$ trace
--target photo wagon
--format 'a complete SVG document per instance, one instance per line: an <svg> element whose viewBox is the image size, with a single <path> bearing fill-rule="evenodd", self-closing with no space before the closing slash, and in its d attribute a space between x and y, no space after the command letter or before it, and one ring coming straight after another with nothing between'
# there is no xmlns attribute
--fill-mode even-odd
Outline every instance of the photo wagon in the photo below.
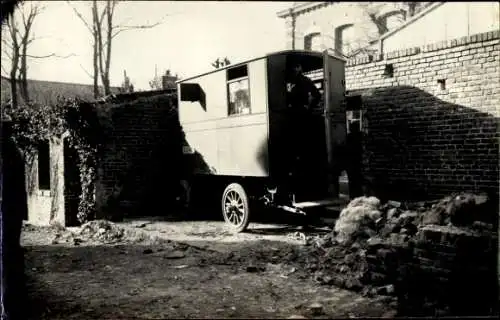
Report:
<svg viewBox="0 0 500 320"><path fill-rule="evenodd" d="M249 224L253 207L261 205L277 208L304 215L309 208L325 206L338 202L338 188L331 186L338 182L338 177L332 177L332 170L339 161L346 140L348 125L346 114L345 61L323 52L289 50L274 53L244 62L223 67L214 71L177 81L179 118L185 137L183 150L186 168L183 183L186 193L186 202L194 201L196 192L210 194L220 199L220 207L225 221L237 232L244 231ZM315 104L297 111L292 93L294 89L293 76L297 66L316 88L321 98Z"/></svg>

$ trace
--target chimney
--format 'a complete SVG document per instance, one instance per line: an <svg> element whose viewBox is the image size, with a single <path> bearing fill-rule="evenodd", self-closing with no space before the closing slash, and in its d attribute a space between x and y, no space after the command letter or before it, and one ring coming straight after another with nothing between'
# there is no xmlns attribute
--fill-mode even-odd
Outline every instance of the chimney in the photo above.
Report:
<svg viewBox="0 0 500 320"><path fill-rule="evenodd" d="M167 74L163 76L162 77L162 88L165 89L172 89L176 87L176 86L175 82L177 81L177 77L170 74L170 72L167 72Z"/></svg>

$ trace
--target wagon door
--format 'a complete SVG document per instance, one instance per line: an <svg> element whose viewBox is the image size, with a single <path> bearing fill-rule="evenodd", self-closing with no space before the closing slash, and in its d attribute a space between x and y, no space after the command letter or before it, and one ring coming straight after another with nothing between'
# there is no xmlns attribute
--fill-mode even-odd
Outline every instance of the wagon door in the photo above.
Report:
<svg viewBox="0 0 500 320"><path fill-rule="evenodd" d="M344 163L346 138L347 134L346 121L345 90L345 62L337 58L330 56L327 51L324 51L324 119L329 169L329 180L332 187L333 196L338 196L339 190L339 184L338 179Z"/></svg>

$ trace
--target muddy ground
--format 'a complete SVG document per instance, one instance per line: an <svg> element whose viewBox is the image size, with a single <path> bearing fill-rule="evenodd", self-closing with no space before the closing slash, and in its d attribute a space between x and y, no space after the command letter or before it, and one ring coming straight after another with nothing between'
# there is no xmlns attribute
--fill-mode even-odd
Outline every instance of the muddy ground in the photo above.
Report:
<svg viewBox="0 0 500 320"><path fill-rule="evenodd" d="M181 318L300 318L391 317L395 315L395 302L383 297L373 298L364 297L353 292L319 284L305 270L307 251L303 235L308 239L332 231L328 226L322 225L304 232L297 227L273 224L251 224L247 233L231 234L221 221L166 221L162 219L144 218L120 223L119 227L129 231L118 243L109 244L66 237L55 238L56 234L69 233L53 228L44 228L27 225L23 228L22 243L25 250L25 267L31 304L30 319L146 319Z"/></svg>

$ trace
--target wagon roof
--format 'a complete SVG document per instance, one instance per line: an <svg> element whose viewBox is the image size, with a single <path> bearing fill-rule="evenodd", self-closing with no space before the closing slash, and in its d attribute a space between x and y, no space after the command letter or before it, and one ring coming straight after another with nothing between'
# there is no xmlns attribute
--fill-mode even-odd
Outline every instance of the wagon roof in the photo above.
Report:
<svg viewBox="0 0 500 320"><path fill-rule="evenodd" d="M226 69L231 68L251 62L267 58L273 56L280 55L284 54L289 55L297 54L310 56L315 57L323 57L323 53L321 52L305 50L281 50L283 51L278 51L267 54L266 55L251 59L240 62L219 68L215 70L210 71L176 81L176 83L180 83L213 73L221 71Z"/></svg>

